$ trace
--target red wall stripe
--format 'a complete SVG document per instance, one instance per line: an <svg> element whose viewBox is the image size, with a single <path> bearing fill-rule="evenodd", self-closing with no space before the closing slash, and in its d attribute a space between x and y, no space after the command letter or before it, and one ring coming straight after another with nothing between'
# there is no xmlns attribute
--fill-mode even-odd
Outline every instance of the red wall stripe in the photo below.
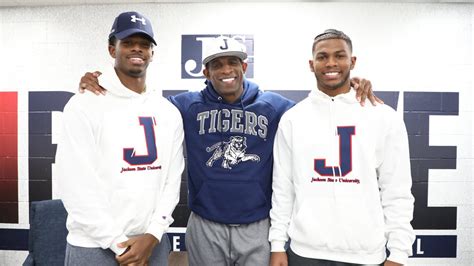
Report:
<svg viewBox="0 0 474 266"><path fill-rule="evenodd" d="M0 92L0 223L18 223L18 140L18 97L17 92Z"/></svg>

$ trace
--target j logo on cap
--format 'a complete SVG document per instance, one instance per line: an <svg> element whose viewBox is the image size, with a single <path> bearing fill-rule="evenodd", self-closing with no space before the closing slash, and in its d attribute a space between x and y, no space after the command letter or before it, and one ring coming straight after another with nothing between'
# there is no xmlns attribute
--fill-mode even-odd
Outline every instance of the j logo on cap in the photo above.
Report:
<svg viewBox="0 0 474 266"><path fill-rule="evenodd" d="M223 36L220 36L216 38L203 43L203 59L202 63L205 65L212 60L219 57L226 56L234 56L239 58L244 61L247 58L246 47L234 38L227 37Z"/></svg>

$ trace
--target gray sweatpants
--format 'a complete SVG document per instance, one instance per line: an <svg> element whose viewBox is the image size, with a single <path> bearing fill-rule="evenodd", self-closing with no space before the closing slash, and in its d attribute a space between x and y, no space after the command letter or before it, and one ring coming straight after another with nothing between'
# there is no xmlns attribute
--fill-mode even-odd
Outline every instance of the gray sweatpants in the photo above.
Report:
<svg viewBox="0 0 474 266"><path fill-rule="evenodd" d="M188 221L185 239L188 254L189 266L217 265L222 266L261 266L268 266L270 257L270 244L268 240L268 235L270 223L268 218L250 224L234 225L230 225L213 222L205 219L192 212Z"/></svg>
<svg viewBox="0 0 474 266"><path fill-rule="evenodd" d="M95 248L89 248L74 246L67 243L66 250L64 266L69 266L97 265L106 266L117 266L118 264L115 258L116 254L109 249ZM171 246L167 235L165 233L162 237L161 242L157 245L155 247L150 257L148 265L167 266L168 264L168 256L171 250Z"/></svg>

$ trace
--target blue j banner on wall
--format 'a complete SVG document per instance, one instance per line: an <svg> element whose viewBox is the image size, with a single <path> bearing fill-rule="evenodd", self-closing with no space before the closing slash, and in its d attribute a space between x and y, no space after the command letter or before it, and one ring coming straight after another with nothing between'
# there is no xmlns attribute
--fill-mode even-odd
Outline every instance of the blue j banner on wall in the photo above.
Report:
<svg viewBox="0 0 474 266"><path fill-rule="evenodd" d="M203 44L218 36L224 36L232 38L240 42L245 45L248 56L246 61L248 64L247 70L245 76L248 78L254 78L254 39L253 35L245 34L210 34L206 35L182 35L181 48L181 79L200 79L204 78L202 71L204 67L202 64L203 54Z"/></svg>

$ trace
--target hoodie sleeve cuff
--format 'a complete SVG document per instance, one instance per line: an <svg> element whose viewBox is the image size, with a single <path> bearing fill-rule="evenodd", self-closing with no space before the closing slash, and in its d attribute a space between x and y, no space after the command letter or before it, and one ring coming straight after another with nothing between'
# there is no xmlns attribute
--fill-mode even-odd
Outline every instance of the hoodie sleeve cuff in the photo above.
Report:
<svg viewBox="0 0 474 266"><path fill-rule="evenodd" d="M126 248L120 248L116 245L118 244L127 241L128 239L125 235L121 235L115 239L114 240L111 244L109 248L116 254L118 255L122 255L126 250Z"/></svg>
<svg viewBox="0 0 474 266"><path fill-rule="evenodd" d="M408 254L405 252L399 250L395 250L394 249L390 250L390 256L386 259L403 265L406 265L408 260Z"/></svg>
<svg viewBox="0 0 474 266"><path fill-rule="evenodd" d="M161 241L161 239L165 231L165 227L164 229L163 226L157 223L153 223L153 221L148 228L146 232L152 235L159 240L160 243Z"/></svg>
<svg viewBox="0 0 474 266"><path fill-rule="evenodd" d="M271 252L283 252L287 251L285 249L285 242L283 241L272 241L271 244Z"/></svg>

